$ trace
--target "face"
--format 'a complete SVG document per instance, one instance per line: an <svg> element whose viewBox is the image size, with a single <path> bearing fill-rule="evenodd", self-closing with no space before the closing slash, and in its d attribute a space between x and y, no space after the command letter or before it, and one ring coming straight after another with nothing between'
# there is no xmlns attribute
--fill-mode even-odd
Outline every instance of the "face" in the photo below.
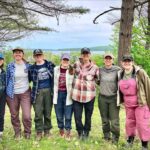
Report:
<svg viewBox="0 0 150 150"><path fill-rule="evenodd" d="M68 67L70 63L69 59L63 59L62 58L61 63L62 66L67 68Z"/></svg>
<svg viewBox="0 0 150 150"><path fill-rule="evenodd" d="M13 54L13 56L16 61L18 61L22 60L24 55L22 51L16 50L18 51L14 51Z"/></svg>
<svg viewBox="0 0 150 150"><path fill-rule="evenodd" d="M2 66L4 62L4 59L0 59L0 66Z"/></svg>
<svg viewBox="0 0 150 150"><path fill-rule="evenodd" d="M126 59L128 60L125 60L121 62L122 66L125 70L131 70L133 65L133 61Z"/></svg>
<svg viewBox="0 0 150 150"><path fill-rule="evenodd" d="M114 61L114 59L112 57L108 56L107 55L104 59L104 63L106 67L108 67L112 66L112 65Z"/></svg>
<svg viewBox="0 0 150 150"><path fill-rule="evenodd" d="M35 62L39 63L43 61L44 59L44 55L42 54L36 54L38 55L34 55Z"/></svg>
<svg viewBox="0 0 150 150"><path fill-rule="evenodd" d="M81 55L82 60L85 61L89 61L91 56L91 54L87 52L83 52Z"/></svg>

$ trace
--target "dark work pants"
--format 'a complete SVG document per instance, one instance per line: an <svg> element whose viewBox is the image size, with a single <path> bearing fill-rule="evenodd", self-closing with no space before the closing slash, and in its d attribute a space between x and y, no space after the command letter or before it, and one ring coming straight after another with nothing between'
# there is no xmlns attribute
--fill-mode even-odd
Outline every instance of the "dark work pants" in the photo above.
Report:
<svg viewBox="0 0 150 150"><path fill-rule="evenodd" d="M117 97L115 96L106 97L106 96L99 95L99 97L98 104L101 116L102 122L102 127L104 135L104 138L110 138L110 132L113 134L111 135L115 137L113 138L119 138L120 134L120 130L119 117L119 111L120 107L117 107L116 100L117 102Z"/></svg>
<svg viewBox="0 0 150 150"><path fill-rule="evenodd" d="M44 88L46 89L40 89L37 96L34 104L33 105L35 113L35 117L34 122L35 120L35 128L37 132L47 131L51 129L52 128L51 119L52 103L51 90L48 88Z"/></svg>
<svg viewBox="0 0 150 150"><path fill-rule="evenodd" d="M92 100L91 101L86 103L82 103L75 101L73 101L73 107L75 120L76 126L76 130L79 132L84 132L82 131L89 132L91 129L91 119L94 107L94 99ZM82 119L83 107L84 108L85 118L85 122L83 126Z"/></svg>
<svg viewBox="0 0 150 150"><path fill-rule="evenodd" d="M5 92L0 92L0 132L3 132L4 128L4 117L5 111L6 97Z"/></svg>

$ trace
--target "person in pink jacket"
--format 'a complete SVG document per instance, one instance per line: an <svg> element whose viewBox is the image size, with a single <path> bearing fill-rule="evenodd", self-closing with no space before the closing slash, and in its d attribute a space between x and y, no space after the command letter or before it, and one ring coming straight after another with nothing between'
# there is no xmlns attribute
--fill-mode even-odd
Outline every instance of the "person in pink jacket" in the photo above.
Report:
<svg viewBox="0 0 150 150"><path fill-rule="evenodd" d="M150 80L148 76L144 70L139 67L134 65L133 62L133 57L130 55L124 55L122 58L122 62L121 62L123 70L121 70L118 74L119 82L118 82L120 94L120 99L118 100L123 100L125 106L126 116L126 128L127 142L126 146L129 147L127 148L132 147L135 135L136 135L136 131L137 131L142 144L142 150L148 150L148 142L150 139Z"/></svg>

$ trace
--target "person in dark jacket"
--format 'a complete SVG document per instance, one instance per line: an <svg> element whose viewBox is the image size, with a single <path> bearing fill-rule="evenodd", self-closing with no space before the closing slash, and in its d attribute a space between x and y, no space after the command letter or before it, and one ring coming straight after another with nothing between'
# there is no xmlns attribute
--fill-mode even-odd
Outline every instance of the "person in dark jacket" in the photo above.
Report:
<svg viewBox="0 0 150 150"><path fill-rule="evenodd" d="M4 57L3 54L0 53L0 141L2 138L4 127L4 116L5 110L6 96L6 91L5 86L6 88L6 81L5 83L6 79L6 74L3 68L4 61Z"/></svg>
<svg viewBox="0 0 150 150"><path fill-rule="evenodd" d="M54 69L55 65L51 62L44 59L44 55L42 50L41 49L37 49L33 51L33 56L35 60L35 64L32 65L29 70L29 78L33 83L33 85L31 93L31 97L35 113L35 120L34 118L35 123L36 135L36 140L41 140L43 132L44 130L44 136L49 138L50 136L50 129L52 128L51 121L52 102L53 79Z"/></svg>

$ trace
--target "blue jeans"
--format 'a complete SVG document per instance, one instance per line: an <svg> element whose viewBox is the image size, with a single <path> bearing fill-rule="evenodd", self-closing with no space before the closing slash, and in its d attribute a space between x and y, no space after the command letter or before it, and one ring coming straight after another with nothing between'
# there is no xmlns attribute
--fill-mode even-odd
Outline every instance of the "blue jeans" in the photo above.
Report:
<svg viewBox="0 0 150 150"><path fill-rule="evenodd" d="M71 128L71 122L73 109L73 105L66 105L66 101L67 93L66 91L59 91L58 94L57 104L54 105L55 109L55 111L57 119L58 127L59 129L63 129L65 128L66 130L70 130Z"/></svg>

